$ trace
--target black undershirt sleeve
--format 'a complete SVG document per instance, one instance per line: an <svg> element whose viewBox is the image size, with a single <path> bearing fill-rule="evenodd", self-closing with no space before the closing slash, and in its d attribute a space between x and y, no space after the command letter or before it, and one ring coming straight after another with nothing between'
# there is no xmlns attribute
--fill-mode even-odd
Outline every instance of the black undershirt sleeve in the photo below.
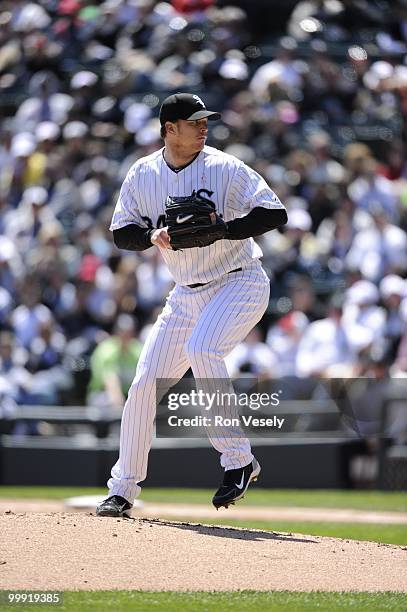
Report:
<svg viewBox="0 0 407 612"><path fill-rule="evenodd" d="M151 234L155 231L152 229L144 228L136 224L130 224L116 230L113 230L113 239L116 246L121 249L135 251L142 251L147 249L152 246L151 239Z"/></svg>
<svg viewBox="0 0 407 612"><path fill-rule="evenodd" d="M228 234L226 238L232 240L240 240L251 237L260 235L287 223L287 214L285 209L268 209L261 207L255 207L249 214L242 218L235 219L227 223L228 229ZM142 251L152 246L151 239L151 235L154 230L141 227L136 224L130 224L119 229L113 231L113 237L115 245L121 249L135 251Z"/></svg>
<svg viewBox="0 0 407 612"><path fill-rule="evenodd" d="M254 207L249 214L244 217L235 219L227 223L228 229L228 234L226 238L232 240L240 240L251 237L258 236L287 223L287 214L285 209L268 209L261 207Z"/></svg>

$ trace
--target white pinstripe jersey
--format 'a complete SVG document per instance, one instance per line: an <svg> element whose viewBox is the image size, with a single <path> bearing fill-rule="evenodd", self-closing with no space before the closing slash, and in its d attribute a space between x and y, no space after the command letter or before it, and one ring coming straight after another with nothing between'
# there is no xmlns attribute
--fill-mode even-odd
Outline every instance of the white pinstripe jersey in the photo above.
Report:
<svg viewBox="0 0 407 612"><path fill-rule="evenodd" d="M252 209L258 206L270 209L280 209L284 207L276 195L259 174L236 158L206 145L194 161L179 172L172 171L164 160L163 154L164 148L138 160L130 169L123 183L110 226L112 231L133 223L145 227L160 227L164 225L165 207L167 196L189 196L193 190L206 189L213 194L209 197L216 205L217 212L226 221L247 215ZM241 267L262 256L262 251L252 238L241 240L220 240L206 247L173 251L169 249L159 249L175 281L182 285L209 282L236 268Z"/></svg>

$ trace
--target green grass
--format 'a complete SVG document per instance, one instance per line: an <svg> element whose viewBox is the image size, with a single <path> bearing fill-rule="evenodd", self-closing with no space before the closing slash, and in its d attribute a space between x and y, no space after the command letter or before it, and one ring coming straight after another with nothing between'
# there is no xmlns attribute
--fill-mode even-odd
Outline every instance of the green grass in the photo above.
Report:
<svg viewBox="0 0 407 612"><path fill-rule="evenodd" d="M229 593L218 593L200 592L188 593L168 592L106 591L90 592L65 592L62 605L52 606L52 609L62 612L96 612L110 610L117 612L131 611L148 612L152 611L169 612L221 612L225 611L238 612L256 612L260 610L292 612L322 610L333 612L341 610L366 611L404 611L407 606L407 595L389 592L375 593L329 593L325 592L299 593L284 591L267 592L245 591ZM50 611L51 606L13 606L13 608L36 611L45 608Z"/></svg>
<svg viewBox="0 0 407 612"><path fill-rule="evenodd" d="M253 486L245 499L239 502L239 506L279 506L302 507L338 508L384 511L407 511L407 494L398 492L331 490L278 490L258 489ZM188 503L206 504L213 496L213 490L191 489L142 489L142 499L147 502Z"/></svg>
<svg viewBox="0 0 407 612"><path fill-rule="evenodd" d="M277 490L257 489L253 487L245 499L239 502L239 506L279 506L302 507L341 508L380 511L407 511L407 494L399 492L365 491L343 490ZM0 498L15 498L62 499L73 496L86 495L106 494L106 489L79 487L22 487L0 486ZM214 490L199 489L143 488L141 498L145 502L208 504L212 497Z"/></svg>

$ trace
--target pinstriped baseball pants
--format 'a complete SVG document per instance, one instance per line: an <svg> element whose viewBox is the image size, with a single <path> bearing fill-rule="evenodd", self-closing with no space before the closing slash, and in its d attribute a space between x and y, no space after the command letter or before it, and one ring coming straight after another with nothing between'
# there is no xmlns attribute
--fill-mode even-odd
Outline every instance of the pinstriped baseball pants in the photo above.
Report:
<svg viewBox="0 0 407 612"><path fill-rule="evenodd" d="M147 337L124 408L121 426L119 459L113 467L108 484L110 495L119 495L132 502L140 493L139 483L146 478L148 455L152 440L156 405L161 398L156 398L156 379L180 380L190 366L196 380L208 380L208 385L215 379L229 380L224 358L235 346L241 342L261 318L267 308L270 288L268 279L258 259L241 271L228 274L199 288L190 288L178 285L173 289L167 299L165 307ZM216 436L208 427L207 434L212 444L221 454L221 465L225 470L243 467L253 460L249 441L239 428L224 428L224 434L217 429Z"/></svg>

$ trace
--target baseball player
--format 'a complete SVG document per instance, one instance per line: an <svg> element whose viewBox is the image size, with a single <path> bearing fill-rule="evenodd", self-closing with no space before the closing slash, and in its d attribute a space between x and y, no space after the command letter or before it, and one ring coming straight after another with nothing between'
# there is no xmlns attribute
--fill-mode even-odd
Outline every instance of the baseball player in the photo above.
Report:
<svg viewBox="0 0 407 612"><path fill-rule="evenodd" d="M269 280L260 263L261 249L252 238L287 223L286 209L260 175L236 158L206 145L209 120L220 119L219 113L207 109L199 96L179 92L165 99L160 110L161 135L164 141L163 148L137 161L130 169L123 183L110 226L115 244L121 249L141 251L153 246L159 249L176 283L168 297L164 308L146 339L122 415L119 459L113 467L108 483L109 497L98 505L97 516L124 516L140 492L139 483L146 478L148 454L151 446L156 405L164 394L156 398L156 379L180 380L190 367L196 381L229 381L224 358L243 340L264 314L269 300ZM208 427L208 437L220 456L225 478L212 500L215 507L227 506L243 497L249 485L259 475L260 466L251 451L250 443L239 427L217 428L216 432ZM169 213L173 205L178 213ZM218 413L227 409L217 406ZM208 224L202 222L207 216Z"/></svg>

